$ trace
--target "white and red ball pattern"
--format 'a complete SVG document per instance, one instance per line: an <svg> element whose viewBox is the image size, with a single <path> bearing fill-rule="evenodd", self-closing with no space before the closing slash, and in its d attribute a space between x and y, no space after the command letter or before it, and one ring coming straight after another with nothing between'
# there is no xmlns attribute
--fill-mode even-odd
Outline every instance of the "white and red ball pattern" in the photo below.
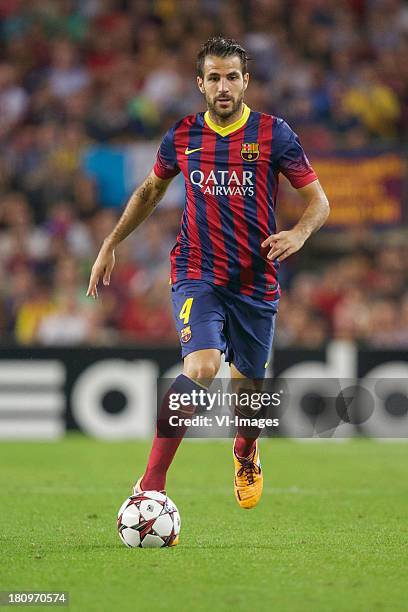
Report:
<svg viewBox="0 0 408 612"><path fill-rule="evenodd" d="M123 543L128 547L156 548L171 546L180 531L181 522L179 513L174 503L163 493L156 491L144 491L126 499L119 510L117 524L119 535Z"/></svg>

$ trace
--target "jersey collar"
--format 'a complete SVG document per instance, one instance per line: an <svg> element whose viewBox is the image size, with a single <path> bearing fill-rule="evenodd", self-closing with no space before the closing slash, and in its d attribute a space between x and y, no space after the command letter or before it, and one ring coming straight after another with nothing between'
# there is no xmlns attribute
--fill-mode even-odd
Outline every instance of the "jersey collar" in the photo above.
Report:
<svg viewBox="0 0 408 612"><path fill-rule="evenodd" d="M245 125L249 117L251 110L245 103L243 106L243 112L241 118L236 121L228 126L222 127L213 122L209 115L209 111L205 111L204 118L206 125L222 137L227 136L236 131Z"/></svg>

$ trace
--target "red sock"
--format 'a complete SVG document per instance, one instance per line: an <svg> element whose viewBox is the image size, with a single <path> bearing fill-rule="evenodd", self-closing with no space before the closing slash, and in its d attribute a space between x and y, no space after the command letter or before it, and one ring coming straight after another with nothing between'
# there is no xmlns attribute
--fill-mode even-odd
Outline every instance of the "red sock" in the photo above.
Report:
<svg viewBox="0 0 408 612"><path fill-rule="evenodd" d="M260 428L254 425L238 425L234 446L235 454L239 457L243 458L249 457L255 448L256 442L261 432ZM237 410L236 407L235 414L240 418L248 418L247 415Z"/></svg>
<svg viewBox="0 0 408 612"><path fill-rule="evenodd" d="M235 439L234 450L236 455L242 458L247 457L255 450L256 439L252 438L247 438L238 433Z"/></svg>
<svg viewBox="0 0 408 612"><path fill-rule="evenodd" d="M170 414L174 415L178 412L169 409L169 398L170 394L179 393L189 393L194 389L199 391L203 388L183 374L177 377L166 394L162 402L158 419L158 426L156 430L146 470L143 477L140 485L143 490L165 490L167 472L178 448L187 430L187 426L181 426L176 428L168 426L168 418ZM183 413L194 414L195 407L192 406L183 407Z"/></svg>
<svg viewBox="0 0 408 612"><path fill-rule="evenodd" d="M158 437L157 430L156 431L146 470L140 485L143 490L164 490L166 482L166 475L176 452L184 436L177 438L168 438Z"/></svg>

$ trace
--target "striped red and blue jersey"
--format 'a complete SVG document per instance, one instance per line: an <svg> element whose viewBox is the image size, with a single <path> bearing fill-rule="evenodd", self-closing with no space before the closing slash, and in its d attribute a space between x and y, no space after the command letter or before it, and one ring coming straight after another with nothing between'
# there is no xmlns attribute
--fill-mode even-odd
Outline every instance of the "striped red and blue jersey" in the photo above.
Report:
<svg viewBox="0 0 408 612"><path fill-rule="evenodd" d="M182 172L185 180L186 196L180 231L175 245L171 252L171 283L188 279L204 280L256 298L274 301L281 295L277 276L278 264L267 259L268 248L262 248L261 243L276 230L275 211L279 173L284 174L295 188L300 188L317 179L296 135L284 120L270 115L252 111L245 105L243 115L236 123L223 128L212 122L208 112L187 116L171 127L165 135L158 150L154 171L159 178L168 179Z"/></svg>

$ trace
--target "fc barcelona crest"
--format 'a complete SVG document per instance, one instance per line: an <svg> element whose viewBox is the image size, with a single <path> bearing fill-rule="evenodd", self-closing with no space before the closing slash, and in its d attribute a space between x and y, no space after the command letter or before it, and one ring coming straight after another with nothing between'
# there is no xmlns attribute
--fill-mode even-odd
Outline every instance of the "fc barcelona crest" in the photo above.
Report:
<svg viewBox="0 0 408 612"><path fill-rule="evenodd" d="M191 328L189 325L181 329L180 335L181 341L184 343L186 343L191 339L192 335Z"/></svg>
<svg viewBox="0 0 408 612"><path fill-rule="evenodd" d="M260 152L259 149L259 143L255 142L257 143L244 143L242 144L241 153L241 157L246 161L256 161L259 157Z"/></svg>

